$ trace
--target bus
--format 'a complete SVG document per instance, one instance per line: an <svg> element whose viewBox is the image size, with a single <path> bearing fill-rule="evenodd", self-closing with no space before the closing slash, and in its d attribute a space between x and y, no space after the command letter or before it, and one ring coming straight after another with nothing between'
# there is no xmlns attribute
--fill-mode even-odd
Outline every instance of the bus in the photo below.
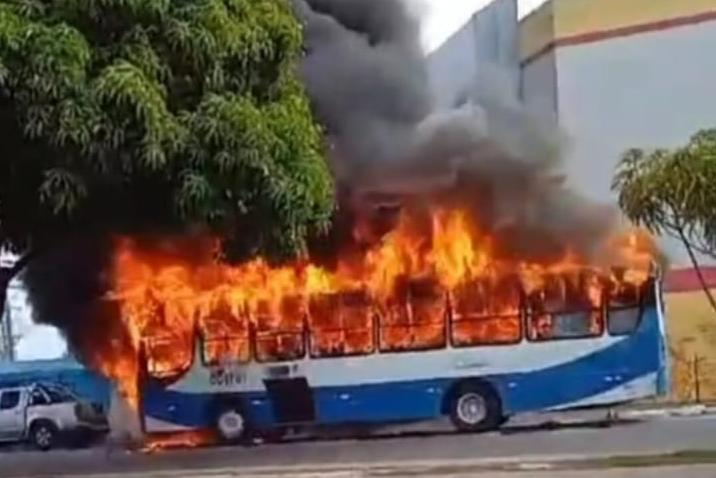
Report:
<svg viewBox="0 0 716 478"><path fill-rule="evenodd" d="M160 335L144 338L141 354L140 420L147 434L210 430L226 441L238 441L250 434L277 434L287 430L333 426L385 426L449 417L457 430L471 432L496 430L515 414L615 405L665 394L668 388L663 299L659 275L654 274L639 284L615 281L595 291L593 279L552 278L544 288L527 293L521 285L473 283L447 293L427 280L408 280L392 300L381 303L361 290L312 298L306 311L287 303L284 314L295 319L282 321L279 329L269 315L245 319L226 306L197 322L195 333L180 346Z"/></svg>

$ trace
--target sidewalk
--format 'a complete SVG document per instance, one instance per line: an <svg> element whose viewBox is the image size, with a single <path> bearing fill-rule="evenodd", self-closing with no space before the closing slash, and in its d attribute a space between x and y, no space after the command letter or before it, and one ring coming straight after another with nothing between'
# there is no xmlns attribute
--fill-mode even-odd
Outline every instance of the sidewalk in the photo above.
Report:
<svg viewBox="0 0 716 478"><path fill-rule="evenodd" d="M113 474L86 476L81 478L284 478L289 475L293 478L464 478L478 476L485 478L602 478L651 477L657 475L662 478L716 478L716 455L707 457L701 455L701 461L687 455L680 460L672 460L676 455L618 457L612 458L581 456L560 456L494 460L469 460L433 461L421 463L379 463L371 465L351 464L326 466L258 467L186 471L182 470L172 471Z"/></svg>
<svg viewBox="0 0 716 478"><path fill-rule="evenodd" d="M616 419L643 419L669 417L694 417L706 415L712 415L716 414L716 406L701 404L693 405L674 405L661 407L657 406L641 408L634 408L630 409L616 410Z"/></svg>

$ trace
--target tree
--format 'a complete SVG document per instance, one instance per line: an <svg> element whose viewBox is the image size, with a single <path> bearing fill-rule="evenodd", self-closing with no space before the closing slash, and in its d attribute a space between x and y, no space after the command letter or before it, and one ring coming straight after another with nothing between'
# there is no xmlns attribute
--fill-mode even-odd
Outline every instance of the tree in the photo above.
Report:
<svg viewBox="0 0 716 478"><path fill-rule="evenodd" d="M80 236L161 232L174 233L196 225L221 237L225 259L237 259L257 254L279 259L305 252L308 237L328 226L333 208L333 187L323 155L322 132L314 120L296 69L302 54L302 30L286 0L0 0L0 243L23 256L7 277L22 269L35 253ZM0 288L10 279L2 277Z"/></svg>
<svg viewBox="0 0 716 478"><path fill-rule="evenodd" d="M716 312L716 299L705 280L698 260L697 253L716 259L716 130L705 130L694 135L686 146L670 150L660 149L649 153L635 148L625 153L614 178L613 189L619 193L619 205L627 217L638 225L642 225L654 233L675 238L683 243L712 307Z"/></svg>

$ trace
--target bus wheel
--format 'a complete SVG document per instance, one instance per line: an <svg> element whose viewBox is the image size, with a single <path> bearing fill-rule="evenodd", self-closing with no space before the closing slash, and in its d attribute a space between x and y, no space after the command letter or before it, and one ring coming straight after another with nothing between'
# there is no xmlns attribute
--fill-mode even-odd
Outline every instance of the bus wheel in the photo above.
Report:
<svg viewBox="0 0 716 478"><path fill-rule="evenodd" d="M459 431L472 432L483 432L498 429L503 419L500 399L490 386L477 383L466 383L458 387L452 398L450 406L450 416L453 424Z"/></svg>
<svg viewBox="0 0 716 478"><path fill-rule="evenodd" d="M225 442L234 443L243 438L246 434L246 421L242 414L237 410L232 408L228 408L219 413L216 423L216 428L220 436Z"/></svg>

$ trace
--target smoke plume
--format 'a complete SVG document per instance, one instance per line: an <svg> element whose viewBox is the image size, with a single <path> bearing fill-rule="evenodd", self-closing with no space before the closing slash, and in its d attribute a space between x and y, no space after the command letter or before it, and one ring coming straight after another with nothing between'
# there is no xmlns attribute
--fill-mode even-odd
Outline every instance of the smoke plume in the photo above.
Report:
<svg viewBox="0 0 716 478"><path fill-rule="evenodd" d="M450 111L438 110L433 104L425 58L420 46L420 30L402 0L295 0L296 12L305 25L306 57L301 66L301 74L317 115L326 126L330 136L330 161L339 187L349 195L364 191L375 191L434 201L457 201L471 210L485 232L499 235L505 252L539 257L563 253L566 245L587 256L610 229L613 218L611 212L588 202L566 188L555 178L559 177L561 132L549 119L538 117L526 110L512 93L499 85L499 75L481 74L480 80L455 98L458 107Z"/></svg>

